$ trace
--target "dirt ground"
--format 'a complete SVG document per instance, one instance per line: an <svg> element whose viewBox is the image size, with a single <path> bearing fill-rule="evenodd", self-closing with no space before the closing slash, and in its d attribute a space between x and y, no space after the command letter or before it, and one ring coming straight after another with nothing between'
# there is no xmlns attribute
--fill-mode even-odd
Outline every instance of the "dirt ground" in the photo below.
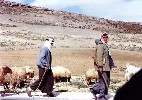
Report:
<svg viewBox="0 0 142 100"><path fill-rule="evenodd" d="M52 53L53 57L52 66L62 66L66 67L71 70L73 76L74 75L84 75L86 72L86 70L93 67L93 61L92 57L94 52L94 49L80 49L74 48L76 49L70 48L52 48ZM38 72L36 64L37 63L37 59L39 52L40 49L33 49L31 50L6 51L0 51L0 65L6 66L6 65L11 67L18 66L32 66L33 70L34 69L36 73L36 76ZM128 63L133 64L137 66L142 66L141 60L142 58L142 54L140 53L128 51L117 50L113 49L114 50L111 50L112 57L114 58L115 65L119 68L124 68L127 62ZM120 74L123 72L119 72L115 74Z"/></svg>

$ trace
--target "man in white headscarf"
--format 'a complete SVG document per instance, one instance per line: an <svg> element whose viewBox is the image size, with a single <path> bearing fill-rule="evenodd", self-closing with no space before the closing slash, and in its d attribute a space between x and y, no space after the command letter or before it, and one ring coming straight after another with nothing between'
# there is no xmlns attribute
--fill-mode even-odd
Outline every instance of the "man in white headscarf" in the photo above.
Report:
<svg viewBox="0 0 142 100"><path fill-rule="evenodd" d="M37 80L33 83L27 88L27 93L30 98L31 96L31 91L36 91L34 90L38 89L43 93L47 93L48 96L53 97L54 97L54 94L51 92L53 91L54 79L53 74L51 68L52 57L51 52L51 48L53 45L54 39L50 38L48 38L43 45L40 50L40 53L39 53L37 65L39 70L39 79Z"/></svg>
<svg viewBox="0 0 142 100"><path fill-rule="evenodd" d="M110 72L111 68L115 65L114 64L109 51L108 44L107 45L108 41L108 34L107 32L103 32L100 34L100 38L95 40L96 46L95 54L94 59L94 61L95 69L98 70L99 80L99 82L95 84L94 84L92 88L90 88L91 93L93 94L96 100L98 100L96 96L96 94L100 94L99 96L99 100L106 100L108 99L104 96L108 94L108 87L110 83Z"/></svg>

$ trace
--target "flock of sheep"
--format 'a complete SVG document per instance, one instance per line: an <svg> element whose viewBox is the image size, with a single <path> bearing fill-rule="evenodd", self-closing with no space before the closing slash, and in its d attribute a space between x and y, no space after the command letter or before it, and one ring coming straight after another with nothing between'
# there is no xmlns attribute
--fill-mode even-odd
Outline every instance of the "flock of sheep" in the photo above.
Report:
<svg viewBox="0 0 142 100"><path fill-rule="evenodd" d="M125 69L125 81L129 81L132 76L142 69L141 67L137 67L128 63L127 62ZM97 71L96 72L95 68L91 68L93 69L89 69L86 73L86 81L89 86L92 82L95 82L93 81L97 82L99 78Z"/></svg>
<svg viewBox="0 0 142 100"><path fill-rule="evenodd" d="M34 70L29 66L18 67L14 67L0 66L0 83L1 87L3 85L5 89L15 89L19 87L21 88L24 85L22 84L31 83L32 79L34 79ZM71 76L72 75L71 71L67 68L59 66L55 66L57 67L52 67L52 69L54 77L55 83L60 82L70 82ZM97 75L96 71L93 69L89 69L86 73L86 78L87 84L90 84L92 79L96 78L96 79L99 77L95 76L94 75L94 74Z"/></svg>
<svg viewBox="0 0 142 100"><path fill-rule="evenodd" d="M21 88L27 84L27 85L31 83L31 82L34 78L34 70L29 66L18 67L14 67L0 66L0 84L2 87L3 85L5 89L14 89ZM57 67L52 67L53 74L55 79L55 82L70 82L71 76L71 71L68 69L64 67L56 66Z"/></svg>
<svg viewBox="0 0 142 100"><path fill-rule="evenodd" d="M10 67L4 66L2 67L1 65L0 70L0 85L3 85L5 89L16 89L17 87L21 87L22 83L26 83L30 80L26 80L34 77L34 71L30 66L16 67Z"/></svg>
<svg viewBox="0 0 142 100"><path fill-rule="evenodd" d="M34 77L34 70L29 66L18 67L14 67L0 66L0 83L1 87L3 85L5 89L17 89L18 87L22 87L23 84L29 83L30 85L31 79L35 78ZM57 67L52 67L52 69L54 77L55 83L60 82L70 82L71 76L72 76L71 71L67 68L59 66L55 66ZM91 85L92 82L97 82L99 78L97 71L96 72L95 68L91 68L93 69L88 69L86 72L85 78L87 85ZM141 68L139 67L135 67L134 65L126 64L126 68L125 79L127 82L132 76L133 75L138 72Z"/></svg>

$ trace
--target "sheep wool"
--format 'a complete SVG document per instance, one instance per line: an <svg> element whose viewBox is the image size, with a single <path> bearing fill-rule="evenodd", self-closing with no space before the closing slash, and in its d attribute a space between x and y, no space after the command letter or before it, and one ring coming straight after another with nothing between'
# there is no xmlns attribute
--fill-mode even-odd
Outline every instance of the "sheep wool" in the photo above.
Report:
<svg viewBox="0 0 142 100"><path fill-rule="evenodd" d="M98 73L95 69L96 68L90 68L92 69L88 69L86 73L86 81L89 86L94 79L95 79L96 82L99 78Z"/></svg>
<svg viewBox="0 0 142 100"><path fill-rule="evenodd" d="M57 82L69 82L71 77L71 71L68 69L64 67L58 66L54 67L52 67L53 75L56 83Z"/></svg>

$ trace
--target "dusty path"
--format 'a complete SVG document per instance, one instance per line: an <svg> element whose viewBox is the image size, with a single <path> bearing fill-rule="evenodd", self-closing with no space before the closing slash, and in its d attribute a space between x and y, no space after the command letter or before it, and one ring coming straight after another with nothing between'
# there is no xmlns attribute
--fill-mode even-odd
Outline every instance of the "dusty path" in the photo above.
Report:
<svg viewBox="0 0 142 100"><path fill-rule="evenodd" d="M43 94L42 94L38 92L37 91L36 96L28 97L29 96L25 93L24 93L17 95L11 94L7 94L7 96L1 97L1 100L46 100L44 99L53 100L93 100L93 95L91 93L85 92L55 92L53 93L57 96L55 97L43 97ZM108 99L109 100L113 100L114 95L115 94L111 93L106 96ZM34 91L32 94L33 95L35 95Z"/></svg>

